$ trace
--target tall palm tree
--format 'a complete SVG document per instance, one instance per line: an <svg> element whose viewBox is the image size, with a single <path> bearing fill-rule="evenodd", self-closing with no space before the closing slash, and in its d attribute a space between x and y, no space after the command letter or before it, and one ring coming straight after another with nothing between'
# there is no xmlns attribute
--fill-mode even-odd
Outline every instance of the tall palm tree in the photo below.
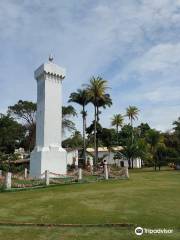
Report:
<svg viewBox="0 0 180 240"><path fill-rule="evenodd" d="M116 127L117 139L117 145L118 143L118 139L119 127L122 127L123 125L123 121L124 119L122 115L120 114L114 114L112 120L111 121L111 125Z"/></svg>
<svg viewBox="0 0 180 240"><path fill-rule="evenodd" d="M108 87L107 86L107 81L102 78L98 76L97 78L93 77L90 79L90 83L86 85L87 87L88 94L94 106L94 140L95 158L95 165L97 162L98 158L98 154L97 137L97 124L98 120L99 112L98 113L99 105L100 101L106 101L107 99L106 91Z"/></svg>
<svg viewBox="0 0 180 240"><path fill-rule="evenodd" d="M83 122L83 156L84 164L85 166L86 158L86 143L85 134L86 126L86 122L87 110L86 112L85 107L89 102L90 100L86 89L77 89L77 91L70 94L69 101L69 102L73 102L78 104L82 106L82 111L81 111Z"/></svg>
<svg viewBox="0 0 180 240"><path fill-rule="evenodd" d="M105 94L100 98L99 98L97 106L97 123L99 123L99 116L101 113L102 112L98 109L102 108L106 109L104 108L109 107L112 105L112 100L109 94L105 93L107 94ZM96 134L96 138L97 154L97 160L98 158L98 148L99 136L100 135Z"/></svg>
<svg viewBox="0 0 180 240"><path fill-rule="evenodd" d="M139 109L135 106L129 106L126 110L126 116L129 118L132 130L132 144L133 142L133 120L134 120L138 119L139 111Z"/></svg>

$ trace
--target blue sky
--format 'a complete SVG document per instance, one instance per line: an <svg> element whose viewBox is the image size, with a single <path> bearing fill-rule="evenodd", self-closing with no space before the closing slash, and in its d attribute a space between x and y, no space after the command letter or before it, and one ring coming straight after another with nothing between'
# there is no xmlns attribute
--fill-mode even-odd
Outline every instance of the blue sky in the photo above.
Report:
<svg viewBox="0 0 180 240"><path fill-rule="evenodd" d="M20 99L36 101L36 82L33 78L33 72L40 64L48 60L49 53L54 54L55 62L66 69L67 76L63 83L64 104L67 104L68 96L83 84L87 82L92 75L99 75L108 80L113 101L113 107L102 112L101 121L104 127L109 127L111 118L114 113L125 113L125 109L130 105L136 105L141 111L137 125L141 122L148 122L150 126L164 131L172 128L171 124L180 114L180 0L80 0L33 0L29 1L17 0L0 0L0 48L1 52L0 71L0 112L5 112L8 106L15 103ZM88 122L92 122L92 106L88 106L89 115ZM81 118L74 118L78 128L81 126ZM77 108L79 113L81 108Z"/></svg>

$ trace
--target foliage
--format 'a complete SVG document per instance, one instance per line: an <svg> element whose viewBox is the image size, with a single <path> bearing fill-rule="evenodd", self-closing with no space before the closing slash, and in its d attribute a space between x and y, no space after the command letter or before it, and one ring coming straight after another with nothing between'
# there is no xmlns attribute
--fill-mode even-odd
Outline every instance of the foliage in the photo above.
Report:
<svg viewBox="0 0 180 240"><path fill-rule="evenodd" d="M139 109L135 106L129 106L126 110L126 115L129 119L131 121L131 125L132 125L132 121L136 119L138 119Z"/></svg>
<svg viewBox="0 0 180 240"><path fill-rule="evenodd" d="M133 142L132 144L131 139L129 139L126 141L126 145L124 145L122 150L121 151L121 152L126 159L128 160L129 168L133 168L134 166L134 159L138 158L142 158L144 156L146 147L144 143L145 142L139 141L141 140L137 141L133 141Z"/></svg>
<svg viewBox="0 0 180 240"><path fill-rule="evenodd" d="M71 137L68 138L62 142L62 146L66 148L81 148L83 144L83 139L81 133L79 131L75 131L71 136Z"/></svg>
<svg viewBox="0 0 180 240"><path fill-rule="evenodd" d="M76 111L73 106L69 105L67 106L62 106L62 129L64 134L65 130L70 131L77 129L75 127L74 121L73 123L72 119L71 121L70 118L75 116L77 115Z"/></svg>
<svg viewBox="0 0 180 240"><path fill-rule="evenodd" d="M137 128L138 133L139 137L144 138L145 138L147 131L150 130L150 125L149 127L148 123L141 123Z"/></svg>
<svg viewBox="0 0 180 240"><path fill-rule="evenodd" d="M70 94L69 101L69 102L73 102L85 107L90 101L89 94L88 96L88 91L85 89L77 89L77 91Z"/></svg>
<svg viewBox="0 0 180 240"><path fill-rule="evenodd" d="M23 120L24 120L26 124L30 125L35 122L36 108L36 103L31 102L27 101L19 100L15 105L11 106L8 107L8 113L18 119Z"/></svg>
<svg viewBox="0 0 180 240"><path fill-rule="evenodd" d="M125 125L121 128L121 130L118 134L119 144L124 146L126 143L127 139L131 138L132 131L134 131L133 127L131 125L127 124Z"/></svg>
<svg viewBox="0 0 180 240"><path fill-rule="evenodd" d="M119 127L122 127L123 125L123 121L124 119L122 115L120 114L114 114L112 120L111 121L111 125L116 127L116 130L118 134Z"/></svg>
<svg viewBox="0 0 180 240"><path fill-rule="evenodd" d="M28 101L19 100L15 105L11 106L8 107L8 113L23 124L26 129L26 137L24 140L24 145L25 149L29 149L30 151L34 148L35 142L36 124L35 118L36 114L36 110L37 108L36 103L35 103Z"/></svg>
<svg viewBox="0 0 180 240"><path fill-rule="evenodd" d="M164 143L159 143L157 146L156 150L155 155L156 164L158 165L160 171L161 164L162 165L166 165L162 163L166 162L167 151L166 147Z"/></svg>
<svg viewBox="0 0 180 240"><path fill-rule="evenodd" d="M174 127L172 128L174 129L176 134L179 136L180 136L180 118L179 116L178 120L174 121L173 124Z"/></svg>
<svg viewBox="0 0 180 240"><path fill-rule="evenodd" d="M99 135L99 138L102 144L102 146L104 146L108 148L109 149L116 144L116 133L114 129L102 128L102 129Z"/></svg>
<svg viewBox="0 0 180 240"><path fill-rule="evenodd" d="M159 147L159 151L163 149L161 147L160 149L160 144L162 144L161 139L162 141L160 132L154 129L151 129L147 131L146 138L147 143L150 145L150 149L152 156L154 164L154 167L156 171L157 163L158 149ZM159 160L160 162L160 159Z"/></svg>
<svg viewBox="0 0 180 240"><path fill-rule="evenodd" d="M7 115L1 115L0 118L0 151L6 153L13 153L15 149L15 148L19 147L23 139L25 132L25 130L23 126L19 123L14 120L11 116Z"/></svg>
<svg viewBox="0 0 180 240"><path fill-rule="evenodd" d="M157 145L160 140L161 136L159 132L160 131L158 131L154 129L151 129L147 131L146 138L147 141L150 145L152 149L153 151L154 149Z"/></svg>
<svg viewBox="0 0 180 240"><path fill-rule="evenodd" d="M100 115L99 108L102 107L111 106L112 102L112 101L109 94L106 93L107 88L108 89L107 85L107 81L103 79L104 78L98 76L97 78L93 77L90 79L90 83L86 85L88 94L89 97L94 106L94 141L95 157L94 162L96 165L98 158L98 145L97 128L97 124L99 121L99 113Z"/></svg>
<svg viewBox="0 0 180 240"><path fill-rule="evenodd" d="M116 132L117 138L116 136L117 140L116 141L117 145L119 145L119 136L118 138L119 131L119 127L122 127L123 125L124 117L120 114L114 114L112 119L111 122L111 126L115 126L116 130Z"/></svg>
<svg viewBox="0 0 180 240"><path fill-rule="evenodd" d="M90 83L86 85L87 89L88 95L92 103L96 106L98 106L98 104L100 100L101 99L105 100L105 94L108 87L107 86L107 81L103 79L104 78L98 76L97 78L93 77L90 79Z"/></svg>
<svg viewBox="0 0 180 240"><path fill-rule="evenodd" d="M76 111L73 106L69 105L67 106L62 106L62 115L63 119L65 117L77 116L77 115Z"/></svg>
<svg viewBox="0 0 180 240"><path fill-rule="evenodd" d="M73 102L78 104L82 106L82 111L81 111L83 122L83 157L84 163L83 163L85 166L86 158L86 143L85 134L86 128L86 124L87 110L86 112L85 107L90 101L90 99L88 93L86 89L78 89L77 92L75 92L71 93L70 97L69 98L69 102Z"/></svg>

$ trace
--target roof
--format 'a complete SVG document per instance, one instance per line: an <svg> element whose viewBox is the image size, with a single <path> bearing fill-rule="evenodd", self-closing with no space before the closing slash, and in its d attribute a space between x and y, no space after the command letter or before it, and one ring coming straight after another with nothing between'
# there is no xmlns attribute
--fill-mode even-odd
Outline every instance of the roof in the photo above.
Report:
<svg viewBox="0 0 180 240"><path fill-rule="evenodd" d="M35 79L37 79L43 75L44 73L49 74L53 76L54 76L58 77L62 79L65 78L65 69L60 67L57 65L51 62L43 64L37 69L36 69L34 73Z"/></svg>
<svg viewBox="0 0 180 240"><path fill-rule="evenodd" d="M71 152L81 150L78 148L73 148L67 147L69 148L64 148L67 152Z"/></svg>
<svg viewBox="0 0 180 240"><path fill-rule="evenodd" d="M18 159L20 160L11 161L9 162L16 164L29 163L30 161L30 159Z"/></svg>
<svg viewBox="0 0 180 240"><path fill-rule="evenodd" d="M106 147L98 147L98 152L109 152L108 148ZM122 146L118 146L116 147L111 147L112 151L119 151L123 149L123 147ZM86 151L89 152L94 152L94 148L87 148Z"/></svg>

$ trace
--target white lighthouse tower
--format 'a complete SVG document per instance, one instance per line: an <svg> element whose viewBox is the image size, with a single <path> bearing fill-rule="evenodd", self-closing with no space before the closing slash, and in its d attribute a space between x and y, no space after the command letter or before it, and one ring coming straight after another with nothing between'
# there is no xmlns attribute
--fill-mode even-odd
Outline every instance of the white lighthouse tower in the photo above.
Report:
<svg viewBox="0 0 180 240"><path fill-rule="evenodd" d="M37 105L36 128L36 145L34 149L31 154L30 161L30 175L33 177L42 177L42 174L47 170L54 173L59 174L66 174L66 151L61 147L62 135L62 82L65 77L65 70L57 65L53 63L53 59L50 55L49 62L41 65L35 72L34 75L37 82Z"/></svg>

